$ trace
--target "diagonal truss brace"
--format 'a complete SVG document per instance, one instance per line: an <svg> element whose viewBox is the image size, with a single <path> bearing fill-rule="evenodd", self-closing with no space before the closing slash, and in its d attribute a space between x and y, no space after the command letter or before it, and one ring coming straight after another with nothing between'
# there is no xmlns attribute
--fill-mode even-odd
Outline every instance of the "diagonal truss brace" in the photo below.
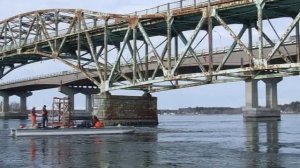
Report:
<svg viewBox="0 0 300 168"><path fill-rule="evenodd" d="M146 42L149 46L151 46L152 49L156 58L157 59L159 64L162 66L162 70L165 76L167 73L167 72L166 68L163 63L156 50L145 30L140 22L138 22L138 25L139 29L141 32Z"/></svg>
<svg viewBox="0 0 300 168"><path fill-rule="evenodd" d="M90 80L97 86L100 87L101 85L101 83L100 83L90 75L87 71L88 70L85 70L76 66L69 62L63 59L64 58L49 56L51 57L58 60L71 67L75 69L80 72L81 72Z"/></svg>
<svg viewBox="0 0 300 168"><path fill-rule="evenodd" d="M280 41L276 43L276 44L272 50L268 55L267 60L268 61L272 58L279 48L283 43L285 40L289 35L294 28L299 22L300 18L300 11L297 16L295 18L291 24L287 29L285 33L284 33L280 39Z"/></svg>
<svg viewBox="0 0 300 168"><path fill-rule="evenodd" d="M237 43L246 54L252 59L254 58L253 55L241 40L231 29L225 22L218 14L216 10L214 8L213 11L214 9L213 14L216 19L225 29L226 30L229 32L230 36L232 36Z"/></svg>
<svg viewBox="0 0 300 168"><path fill-rule="evenodd" d="M16 41L16 37L15 39L13 32L12 34L12 30L9 24L7 22L7 27L10 33L13 40L13 44L17 46L19 45Z"/></svg>
<svg viewBox="0 0 300 168"><path fill-rule="evenodd" d="M233 51L237 44L237 42L235 39L231 46L229 50L228 50L226 54L223 58L222 62L221 62L216 70L216 71L220 71L221 69L227 61ZM240 39L241 39L241 38L245 32L247 28L247 26L243 25L243 26L237 37Z"/></svg>
<svg viewBox="0 0 300 168"><path fill-rule="evenodd" d="M125 47L127 44L127 42L131 33L130 34L131 30L130 26L129 26L123 40L123 43L119 51L115 62L113 66L107 81L109 83L111 82L115 72L117 68L118 65L119 67L121 57L125 48Z"/></svg>
<svg viewBox="0 0 300 168"><path fill-rule="evenodd" d="M42 32L47 40L52 52L54 52L54 49L52 44L50 40L49 41L50 37L48 31L47 31L44 19L43 20L40 14L38 14L38 15L40 19L41 24L40 24L42 28Z"/></svg>
<svg viewBox="0 0 300 168"><path fill-rule="evenodd" d="M262 34L264 38L264 40L265 38L267 42L273 47L275 46L275 44L267 35L267 33L266 35L263 31ZM278 49L277 53L278 51L278 53L282 58L285 62L290 63L292 62L282 53L280 49Z"/></svg>
<svg viewBox="0 0 300 168"><path fill-rule="evenodd" d="M28 38L31 32L35 22L36 22L37 17L36 15L33 19L28 31L26 35L23 43L22 46L25 46L27 43Z"/></svg>
<svg viewBox="0 0 300 168"><path fill-rule="evenodd" d="M204 66L203 66L201 62L197 56L197 55L194 50L194 48L193 50L190 46L188 49L188 50L192 55L198 64L198 65L202 72L206 72L206 70ZM178 34L180 38L184 44L185 45L189 44L188 43L188 42L183 33L181 32Z"/></svg>
<svg viewBox="0 0 300 168"><path fill-rule="evenodd" d="M127 42L127 46L131 55L133 58L136 57L134 58L136 59L132 59L132 63L133 67L132 68L130 67L133 71L134 74L136 74L136 70L141 81L143 79L139 66L137 64L136 55L138 55L138 50L137 52L135 47L135 50L134 50L129 42ZM134 55L134 51L136 51L136 53L134 57ZM136 80L136 76L135 79L132 80L134 81ZM137 45L135 44L137 43L133 44L133 45Z"/></svg>
<svg viewBox="0 0 300 168"><path fill-rule="evenodd" d="M77 19L78 18L74 17L67 31L66 35L69 34L70 34L76 23ZM64 45L67 38L67 36L64 36L64 37L61 43L60 44L60 45L57 52L61 51L61 50Z"/></svg>
<svg viewBox="0 0 300 168"><path fill-rule="evenodd" d="M154 80L156 76L159 69L160 65L157 65L154 71L153 71L151 79ZM161 59L163 60L166 54L168 46L166 44L165 46L161 53ZM164 42L168 40L166 38L166 40Z"/></svg>
<svg viewBox="0 0 300 168"><path fill-rule="evenodd" d="M171 74L175 74L176 69L177 70L181 63L183 59L187 53L190 49L192 44L196 38L201 29L203 25L205 20L206 20L206 17L203 13L203 15L198 23L198 24L195 29L193 33L193 34L188 42L185 46L185 48L183 54L179 57L177 62L171 72Z"/></svg>
<svg viewBox="0 0 300 168"><path fill-rule="evenodd" d="M101 67L100 66L95 52L93 42L92 44L92 40L88 32L86 31L85 30L85 34L90 48L91 54L93 58L95 65L96 63L96 67L98 74L98 75L100 79L101 83L103 83L103 79ZM83 22L84 29L87 29L87 26L85 21L83 18L82 22Z"/></svg>

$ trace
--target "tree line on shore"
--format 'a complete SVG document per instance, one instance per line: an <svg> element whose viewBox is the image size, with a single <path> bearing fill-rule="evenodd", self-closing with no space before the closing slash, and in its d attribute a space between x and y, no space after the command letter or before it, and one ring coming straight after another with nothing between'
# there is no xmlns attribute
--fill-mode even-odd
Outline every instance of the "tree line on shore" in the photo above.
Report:
<svg viewBox="0 0 300 168"><path fill-rule="evenodd" d="M158 114L162 114L160 115L167 114L184 115L188 115L207 114L241 114L243 113L243 109L242 107L238 108L226 107L189 107L187 108L180 108L176 110L163 109L159 109L158 112ZM292 102L288 104L278 105L278 109L283 113L300 114L300 102L298 101L294 102Z"/></svg>
<svg viewBox="0 0 300 168"><path fill-rule="evenodd" d="M241 114L243 113L243 109L242 107L238 108L226 107L190 107L186 108L180 108L176 110L163 109L159 109L158 112L158 114L168 114L185 115L194 114L192 115L199 114ZM283 113L300 114L300 103L299 101L295 101L288 104L278 105L279 110ZM20 108L20 104L16 102L11 102L9 108L10 111L18 111ZM0 104L1 108L2 106L2 101Z"/></svg>

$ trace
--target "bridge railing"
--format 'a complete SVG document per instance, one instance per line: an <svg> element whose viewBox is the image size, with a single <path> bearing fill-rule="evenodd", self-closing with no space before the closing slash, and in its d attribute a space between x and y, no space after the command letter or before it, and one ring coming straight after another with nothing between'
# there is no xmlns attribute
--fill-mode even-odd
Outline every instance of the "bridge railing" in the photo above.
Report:
<svg viewBox="0 0 300 168"><path fill-rule="evenodd" d="M179 1L173 2L161 5L155 7L142 10L133 12L134 13L130 13L130 15L145 15L152 14L165 13L170 12L173 10L175 10L185 8L192 7L196 8L197 6L209 3L210 2L214 2L219 0L181 0Z"/></svg>
<svg viewBox="0 0 300 168"><path fill-rule="evenodd" d="M226 52L229 50L230 50L231 46L225 46L223 47L217 47L213 48L213 54L225 53ZM208 54L210 54L209 53L208 49L201 49L199 50L195 50L195 53L199 56L204 56ZM284 42L283 44L286 45L290 44L294 44L297 42L291 38L289 40ZM258 42L256 42L252 44L252 49L256 49L259 48L260 43ZM151 62L157 61L155 56L153 55L149 55L150 60L148 61ZM266 41L264 41L263 46L264 48L269 47L273 46ZM235 49L232 51L240 51L243 49L237 45ZM278 41L279 43L279 39L272 40L272 41L275 45ZM124 62L123 64L121 61L121 65L132 65ZM194 56L188 53L186 56L187 57L192 57ZM246 47L247 45L248 47L248 43L244 43ZM182 56L182 54L180 54L177 56ZM167 58L164 58L164 60L167 60ZM132 61L130 60L126 62L128 62ZM232 63L234 62L229 62Z"/></svg>
<svg viewBox="0 0 300 168"><path fill-rule="evenodd" d="M130 13L129 15L138 15L153 14L170 12L172 10L179 9L189 7L195 7L195 9L198 5L205 4L209 2L219 1L217 0L181 0L179 1L165 4L161 5L151 8L139 11L135 11L134 13ZM23 47L18 44L13 43L8 45L0 46L0 52L8 51L20 48ZM43 41L48 39L44 36L39 36L41 37L36 37L30 38L26 40L26 44L31 44ZM63 29L58 31L58 36L56 36L56 32L49 33L49 37L51 38L55 37L59 37L66 35L67 35L68 28ZM87 23L87 29L89 29L94 28L94 24L94 22ZM70 32L69 34L75 34L83 31L85 30L78 30L74 32ZM104 23L98 21L97 26L104 26ZM21 41L21 44L24 44L24 41Z"/></svg>
<svg viewBox="0 0 300 168"><path fill-rule="evenodd" d="M23 78L12 80L7 81L3 82L0 83L0 87L1 85L5 85L10 84L23 82L28 81L39 79L54 77L65 75L78 73L79 72L72 70L74 71L66 71L51 73L43 75L32 76L30 77Z"/></svg>

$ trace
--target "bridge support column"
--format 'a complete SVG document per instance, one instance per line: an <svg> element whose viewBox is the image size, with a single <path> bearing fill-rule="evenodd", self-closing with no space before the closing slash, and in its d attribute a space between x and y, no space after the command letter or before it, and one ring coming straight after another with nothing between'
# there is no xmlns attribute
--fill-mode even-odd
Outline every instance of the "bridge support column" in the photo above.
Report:
<svg viewBox="0 0 300 168"><path fill-rule="evenodd" d="M153 97L149 94L145 94L142 96L130 96L112 95L109 93L105 93L107 94L102 94L94 95L94 100L93 115L96 115L100 119L104 121L105 125L115 125L119 124L126 125L158 125L157 110L157 98Z"/></svg>
<svg viewBox="0 0 300 168"><path fill-rule="evenodd" d="M276 109L278 108L278 104L277 89L277 83L278 83L283 79L281 78L272 78L268 79L265 79L263 80L266 85L266 106L267 108Z"/></svg>
<svg viewBox="0 0 300 168"><path fill-rule="evenodd" d="M78 93L81 93L85 95L86 97L86 112L84 113L73 113L72 115L72 119L90 119L93 110L92 103L92 94L98 94L100 91L100 89L96 88L81 87L71 88L73 87L60 86L59 89L60 92L66 95L67 95L70 100L71 104L71 111L74 111L74 95Z"/></svg>
<svg viewBox="0 0 300 168"><path fill-rule="evenodd" d="M71 88L64 86L60 86L59 88L59 92L63 93L63 94L67 95L68 99L69 97L70 103L70 111L74 111L74 95L78 93L80 93Z"/></svg>
<svg viewBox="0 0 300 168"><path fill-rule="evenodd" d="M6 92L2 91L0 93L0 97L1 95L3 99L2 103L1 112L4 113L8 113L9 111L9 98L10 94Z"/></svg>
<svg viewBox="0 0 300 168"><path fill-rule="evenodd" d="M86 96L86 112L88 112L88 113L93 111L92 102L92 96L93 95L89 94L84 95Z"/></svg>
<svg viewBox="0 0 300 168"><path fill-rule="evenodd" d="M265 79L263 80L266 85L266 107L259 107L258 104L258 95L257 84L257 80L246 80L246 89L245 87L246 94L245 92L246 98L246 106L243 110L244 120L247 121L261 121L276 120L280 120L280 111L277 107L277 83L281 81L283 79L281 78L272 78L270 79Z"/></svg>
<svg viewBox="0 0 300 168"><path fill-rule="evenodd" d="M3 98L2 107L0 114L0 118L13 119L24 119L28 117L27 113L26 104L26 98L33 94L30 92L17 92L1 91L0 94ZM13 95L21 96L20 97L20 112L16 113L13 113L9 111L9 97Z"/></svg>
<svg viewBox="0 0 300 168"><path fill-rule="evenodd" d="M246 89L245 87L246 93L245 92L246 100L246 107L253 108L257 108L258 106L258 89L257 82L259 81L255 80L246 80L245 83Z"/></svg>
<svg viewBox="0 0 300 168"><path fill-rule="evenodd" d="M20 113L27 114L27 97L31 96L32 94L32 92L22 92L15 94L20 97Z"/></svg>
<svg viewBox="0 0 300 168"><path fill-rule="evenodd" d="M86 96L86 112L88 113L92 113L93 111L92 100L92 96L93 94L97 94L100 93L100 89L90 88L85 88L80 91L80 92Z"/></svg>

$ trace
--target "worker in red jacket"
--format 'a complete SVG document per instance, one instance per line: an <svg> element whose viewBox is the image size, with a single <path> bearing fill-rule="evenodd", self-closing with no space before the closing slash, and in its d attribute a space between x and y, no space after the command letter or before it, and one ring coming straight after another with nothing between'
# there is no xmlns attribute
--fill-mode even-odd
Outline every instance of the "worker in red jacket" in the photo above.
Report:
<svg viewBox="0 0 300 168"><path fill-rule="evenodd" d="M104 127L103 121L102 123L95 115L92 117L92 127L96 128L100 128Z"/></svg>

